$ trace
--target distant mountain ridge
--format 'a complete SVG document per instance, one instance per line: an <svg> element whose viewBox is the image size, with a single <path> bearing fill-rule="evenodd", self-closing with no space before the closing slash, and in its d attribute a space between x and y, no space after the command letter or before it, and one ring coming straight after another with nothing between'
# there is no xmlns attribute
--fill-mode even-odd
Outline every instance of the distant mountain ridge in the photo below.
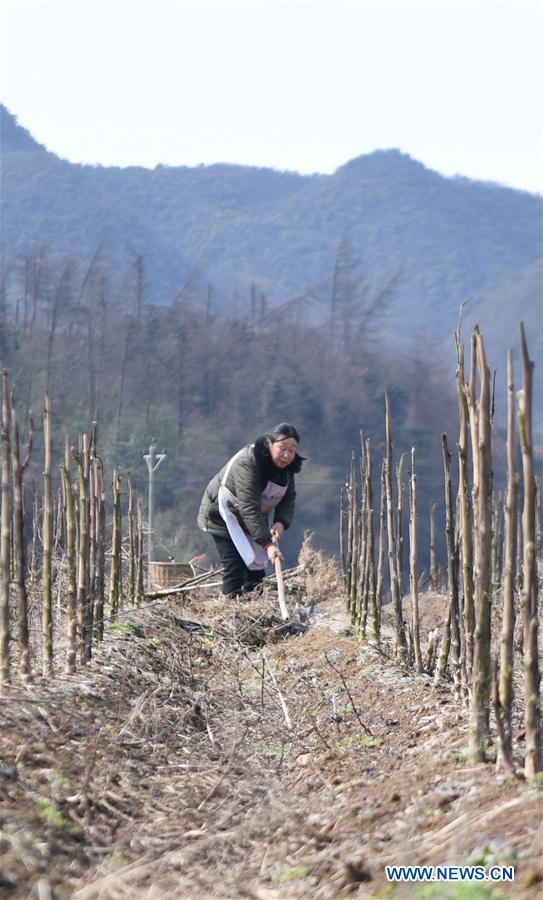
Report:
<svg viewBox="0 0 543 900"><path fill-rule="evenodd" d="M236 294L245 312L251 285L274 306L313 287L318 304L328 309L340 244L347 238L350 257L344 264L363 278L367 297L375 297L397 275L393 301L386 318L386 335L401 346L414 338L443 341L455 328L460 302L472 300L492 318L492 294L509 282L524 284L520 314L537 326L541 312L538 278L524 279L522 273L536 266L543 255L543 199L537 195L463 178L445 178L398 150L382 150L349 161L332 175L310 175L225 164L195 167L118 168L74 164L60 159L36 142L4 106L0 109L2 172L2 252L7 267L43 246L53 256L72 253L89 261L100 243L114 272L127 271L136 255L143 255L150 300L169 303L196 272L201 282L214 285L217 302L231 305Z"/></svg>

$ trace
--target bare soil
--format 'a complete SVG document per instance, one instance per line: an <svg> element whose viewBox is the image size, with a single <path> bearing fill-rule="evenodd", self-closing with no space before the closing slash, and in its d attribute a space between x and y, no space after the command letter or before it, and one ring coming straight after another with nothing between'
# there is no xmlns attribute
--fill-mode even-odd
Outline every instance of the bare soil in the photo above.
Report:
<svg viewBox="0 0 543 900"><path fill-rule="evenodd" d="M1 751L0 770L0 895L11 898L229 898L452 897L538 897L543 889L542 790L498 773L493 764L467 765L468 717L447 684L436 689L428 676L417 676L398 665L386 640L380 650L358 641L349 628L340 597L334 595L316 605L305 634L285 636L279 628L272 593L251 602L235 603L201 593L185 604L171 597L122 614L80 674L8 687L0 700ZM387 884L384 865L458 865L515 865L515 883L472 887ZM421 597L424 635L442 620L446 600L437 594ZM187 620L206 624L207 629L187 631Z"/></svg>

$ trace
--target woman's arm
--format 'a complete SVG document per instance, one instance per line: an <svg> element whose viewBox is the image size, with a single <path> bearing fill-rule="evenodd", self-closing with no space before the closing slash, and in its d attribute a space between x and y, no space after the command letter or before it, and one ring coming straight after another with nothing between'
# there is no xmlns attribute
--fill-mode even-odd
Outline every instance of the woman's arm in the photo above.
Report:
<svg viewBox="0 0 543 900"><path fill-rule="evenodd" d="M288 472L288 485L285 494L280 502L275 509L274 516L274 523L278 522L282 523L286 531L290 525L294 511L296 494L293 474Z"/></svg>

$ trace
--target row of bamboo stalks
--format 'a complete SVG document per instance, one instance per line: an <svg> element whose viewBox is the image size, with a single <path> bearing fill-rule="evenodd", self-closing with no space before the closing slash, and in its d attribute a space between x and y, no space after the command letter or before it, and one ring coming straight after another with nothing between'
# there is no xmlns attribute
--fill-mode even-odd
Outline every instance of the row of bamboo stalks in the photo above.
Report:
<svg viewBox="0 0 543 900"><path fill-rule="evenodd" d="M107 498L102 461L98 453L96 424L88 433L79 434L77 449L72 447L69 435L65 438L63 461L60 465L60 487L55 501L53 489L53 446L49 395L45 394L43 416L44 459L42 503L36 489L32 503L32 517L25 515L25 475L31 459L34 431L32 415L29 419L26 452L22 454L20 429L14 393L10 393L8 371L2 373L2 442L0 564L0 686L10 682L13 670L13 644L17 647L17 669L22 680L29 681L33 676L33 660L41 656L41 674L51 678L59 659L63 659L65 673L74 675L78 663L83 665L91 659L93 642L103 640L105 617L116 617L126 597L128 603L140 604L144 596L144 530L142 506L128 481L128 534L123 546L121 504L121 479L117 470L113 470L111 488L111 524L106 523ZM31 600L37 596L41 607L41 642L31 642L32 618ZM53 642L55 616L64 633L57 650ZM126 582L123 586L123 557L126 557ZM27 561L27 547L31 548L30 565ZM32 529L31 541L26 534L30 524ZM39 562L38 543L41 547L41 568ZM54 603L55 588L59 600Z"/></svg>
<svg viewBox="0 0 543 900"><path fill-rule="evenodd" d="M524 773L530 779L543 769L541 720L538 595L542 574L539 490L534 472L532 417L534 365L529 356L523 324L520 328L523 383L516 408L512 352L507 358L507 486L504 496L494 492L492 442L493 389L482 336L477 328L472 336L469 381L465 377L464 351L459 328L455 335L457 356L456 379L460 430L456 441L457 489L453 491L452 456L446 434L441 439L444 479L445 539L447 558L445 583L447 599L441 635L430 641L423 659L419 615L419 515L417 507L416 449L412 447L408 477L409 519L408 535L403 534L403 454L394 472L389 395L385 392L386 449L381 465L378 529L374 493L373 461L370 438L362 439L359 464L353 451L349 473L340 503L340 548L348 611L362 638L380 643L383 582L388 584L393 615L396 652L401 661L419 672L433 673L436 682L451 678L457 697L470 707L470 760L485 761L490 745L490 717L493 710L496 725L498 766L515 772L513 726L515 643L520 645L524 696L516 698L523 707L525 740ZM431 507L429 588L438 588L440 577L436 551L435 503ZM409 556L410 615L406 618L402 601L403 565ZM515 642L515 627L521 638ZM519 447L522 464L518 466Z"/></svg>

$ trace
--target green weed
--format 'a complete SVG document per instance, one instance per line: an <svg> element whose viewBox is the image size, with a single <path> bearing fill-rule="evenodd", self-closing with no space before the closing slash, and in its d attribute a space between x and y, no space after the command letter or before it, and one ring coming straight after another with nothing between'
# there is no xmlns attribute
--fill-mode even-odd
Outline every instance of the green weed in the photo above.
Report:
<svg viewBox="0 0 543 900"><path fill-rule="evenodd" d="M54 781L58 787L70 788L73 786L71 781L58 770L52 769L49 776L51 781Z"/></svg>
<svg viewBox="0 0 543 900"><path fill-rule="evenodd" d="M255 822L257 823L252 823L250 827L250 831L251 835L268 835L270 828L268 824Z"/></svg>
<svg viewBox="0 0 543 900"><path fill-rule="evenodd" d="M121 622L117 622L112 624L109 629L111 632L129 636L138 637L142 638L146 636L143 627L131 619L127 619Z"/></svg>
<svg viewBox="0 0 543 900"><path fill-rule="evenodd" d="M377 891L374 895L374 900L388 900L393 896L397 889L392 885L387 885Z"/></svg>
<svg viewBox="0 0 543 900"><path fill-rule="evenodd" d="M80 836L83 832L81 827L73 824L55 805L50 799L38 797L35 802L38 808L40 819L49 827L61 830L74 837Z"/></svg>
<svg viewBox="0 0 543 900"><path fill-rule="evenodd" d="M249 824L249 833L256 836L261 835L266 835L274 832L285 823L285 818L281 816L275 816L265 821L255 820Z"/></svg>
<svg viewBox="0 0 543 900"><path fill-rule="evenodd" d="M440 884L435 884L418 887L414 887L410 896L415 900L500 900L504 895L503 891L493 887L489 887L483 884L465 883L452 885Z"/></svg>
<svg viewBox="0 0 543 900"><path fill-rule="evenodd" d="M280 883L288 883L306 877L312 873L314 867L310 864L301 864L301 865L285 870L281 875L279 879Z"/></svg>
<svg viewBox="0 0 543 900"><path fill-rule="evenodd" d="M543 772L537 772L533 777L526 785L527 788L532 788L534 787L538 790L543 791Z"/></svg>
<svg viewBox="0 0 543 900"><path fill-rule="evenodd" d="M487 761L495 762L497 757L497 749L495 745L487 738L484 742L484 751Z"/></svg>
<svg viewBox="0 0 543 900"><path fill-rule="evenodd" d="M464 858L464 864L474 866L483 866L487 867L495 865L511 865L516 859L515 853L506 848L497 848L490 845L483 845L476 848Z"/></svg>
<svg viewBox="0 0 543 900"><path fill-rule="evenodd" d="M340 742L340 746L347 748L351 747L370 748L381 747L384 743L383 739L363 734L357 735L346 735Z"/></svg>
<svg viewBox="0 0 543 900"><path fill-rule="evenodd" d="M459 750L452 750L447 755L447 761L454 764L464 764L467 760L467 756L466 752Z"/></svg>

